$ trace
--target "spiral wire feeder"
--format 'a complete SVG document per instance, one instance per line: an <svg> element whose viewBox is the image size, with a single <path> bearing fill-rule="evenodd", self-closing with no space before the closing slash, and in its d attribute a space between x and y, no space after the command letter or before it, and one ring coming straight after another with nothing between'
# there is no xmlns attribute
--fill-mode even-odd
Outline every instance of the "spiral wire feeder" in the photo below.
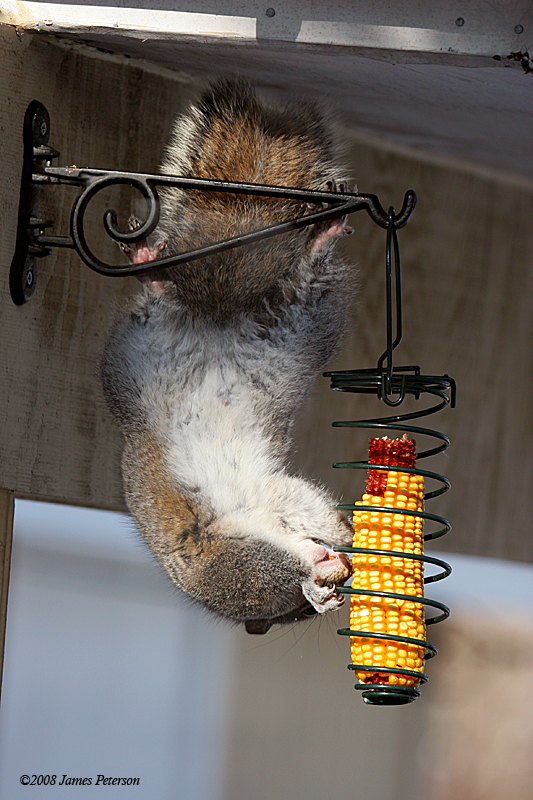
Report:
<svg viewBox="0 0 533 800"><path fill-rule="evenodd" d="M449 405L454 408L456 389L454 380L449 375L437 376L421 375L419 366L393 367L393 352L402 339L401 282L400 260L394 210L391 206L388 213L386 255L387 347L379 359L376 370L369 369L328 372L324 376L331 378L331 388L336 391L359 393L375 393L390 409L400 406L408 394L419 400L422 396L430 395L432 404L414 412L356 421L335 421L333 427L340 427L410 433L436 440L435 445L417 454L417 461L444 452L450 444L448 437L441 432L409 423L413 420L433 414ZM366 703L377 705L398 705L412 702L421 694L417 688L376 683L356 683L355 689L360 690ZM333 463L334 468L404 472L419 475L434 482L437 487L424 494L424 500L429 500L446 492L451 487L447 477L428 470L371 463L363 461ZM439 571L424 578L424 585L444 579L451 573L451 567L445 562L435 557L391 550L337 546L336 550L351 554L365 554L415 560L437 567ZM414 602L428 608L436 609L436 613L425 620L427 626L443 621L449 616L449 609L442 603L424 597L379 591L359 589L344 586L337 588L339 592L351 595L362 595ZM438 653L435 646L428 641L397 635L344 628L337 631L341 635L376 640L392 641L424 647L426 661ZM424 541L436 539L451 531L451 525L446 519L433 513L381 506L373 506L373 511L421 517L432 524L435 529L424 534ZM412 670L360 664L351 664L347 667L358 672L383 673L418 679L423 685L428 679L425 673ZM354 511L366 511L369 507L358 504L340 504L338 509ZM396 332L393 340L393 315L396 321ZM395 300L393 304L393 254L394 258L394 289Z"/></svg>

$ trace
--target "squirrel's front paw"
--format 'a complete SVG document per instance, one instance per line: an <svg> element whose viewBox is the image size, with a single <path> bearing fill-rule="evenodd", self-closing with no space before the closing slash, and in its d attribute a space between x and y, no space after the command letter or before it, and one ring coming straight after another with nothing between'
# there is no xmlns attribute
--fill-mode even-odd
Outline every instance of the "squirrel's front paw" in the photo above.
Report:
<svg viewBox="0 0 533 800"><path fill-rule="evenodd" d="M319 586L311 580L302 584L303 594L319 614L322 614L340 607L345 601L344 595L337 592L335 587L331 588L327 586Z"/></svg>
<svg viewBox="0 0 533 800"><path fill-rule="evenodd" d="M351 575L350 561L344 553L337 552L312 540L304 540L299 546L304 562L312 568L310 578L302 584L302 590L304 595L318 613L324 613L337 608L343 604L345 600L344 595L338 593L336 586L345 582Z"/></svg>

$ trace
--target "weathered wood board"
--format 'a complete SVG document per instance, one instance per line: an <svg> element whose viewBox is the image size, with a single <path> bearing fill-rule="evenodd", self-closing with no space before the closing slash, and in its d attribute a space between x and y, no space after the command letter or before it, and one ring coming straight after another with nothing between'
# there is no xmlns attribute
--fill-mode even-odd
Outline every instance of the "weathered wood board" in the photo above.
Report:
<svg viewBox="0 0 533 800"><path fill-rule="evenodd" d="M120 436L104 406L96 374L98 359L114 310L139 285L134 278L110 280L91 272L72 251L58 251L39 263L37 287L30 302L18 308L10 300L8 278L15 242L22 156L22 122L27 105L35 98L44 103L51 116L51 145L61 152L60 164L155 172L171 121L187 94L186 83L108 59L83 56L43 38L25 34L20 40L12 28L0 27L0 96L3 160L0 188L1 332L2 336L0 402L3 429L0 484L20 495L116 509L123 509L119 472ZM56 221L54 232L68 234L70 206L75 195L70 189L42 190L43 216ZM128 195L108 197L123 226L131 209ZM87 228L91 238L108 238L100 233L103 205ZM106 255L115 262L121 260L116 245L104 243Z"/></svg>
<svg viewBox="0 0 533 800"><path fill-rule="evenodd" d="M4 648L10 571L13 527L14 505L14 498L13 494L4 490L0 489L0 688L2 683Z"/></svg>
<svg viewBox="0 0 533 800"><path fill-rule="evenodd" d="M533 511L533 417L531 399L533 388L533 230L531 224L533 192L521 191L504 183L377 150L361 143L352 148L352 161L360 190L376 192L385 207L390 203L399 209L404 189L413 188L419 202L409 225L399 233L403 281L404 335L395 364L419 364L424 375L450 374L458 382L457 407L419 421L420 426L438 429L450 436L453 445L446 454L430 459L419 465L445 474L452 480L452 491L428 503L428 510L449 517L454 531L433 546L473 554L533 561L531 522ZM330 462L364 459L366 452L366 438L343 429L330 429L331 420L388 416L388 408L376 398L334 393L324 378L306 405L300 427L298 464L338 488L345 502L355 502L354 486L361 488L361 478L350 470L330 470ZM348 342L333 367L342 369L374 367L385 346L385 235L361 212L351 219L356 231L346 248L357 264L355 318Z"/></svg>
<svg viewBox="0 0 533 800"><path fill-rule="evenodd" d="M10 301L7 276L14 247L22 149L21 126L26 105L34 98L45 102L52 119L51 144L62 152L60 163L155 172L171 121L196 87L192 77L141 69L140 65L55 43L54 39L30 34L19 38L13 28L1 27L0 90L2 143L5 155L0 184L0 235L2 332L0 406L3 424L0 485L18 495L116 509L123 508L119 474L120 438L104 408L95 371L102 344L116 305L137 288L134 279L112 280L91 273L74 254L62 251L41 262L37 290L29 304L18 309ZM442 546L452 550L533 561L533 541L528 528L532 514L531 419L531 377L533 274L531 267L532 233L529 219L533 192L505 182L375 144L351 131L352 171L361 191L377 193L384 205L400 206L406 188L415 189L420 201L412 221L400 235L404 282L404 340L397 363L418 363L426 374L450 373L458 381L458 407L431 419L430 425L451 434L453 448L433 466L451 477L454 489L428 509L451 517L455 531ZM331 470L331 462L364 457L366 442L329 426L332 420L380 415L379 401L333 394L322 378L303 410L295 446L295 465L332 486L349 502L361 485L352 472ZM351 218L357 234L343 244L347 257L354 261L354 283L359 287L353 304L354 324L336 367L373 367L384 347L384 232L362 213ZM67 193L50 198L46 215L57 220L56 230L67 231L70 203ZM123 221L131 209L128 196L109 199ZM100 237L95 218L90 235ZM101 244L112 257L114 245Z"/></svg>
<svg viewBox="0 0 533 800"><path fill-rule="evenodd" d="M276 94L305 93L333 98L349 124L392 140L533 178L533 59L533 8L528 0L508 0L504 3L471 0L456 6L434 0L404 0L400 3L360 0L355 4L346 0L292 0L272 8L252 0L189 0L178 4L173 0L113 2L109 0L80 0L76 3L1 0L0 20L116 53L120 53L198 76L215 72L241 74Z"/></svg>

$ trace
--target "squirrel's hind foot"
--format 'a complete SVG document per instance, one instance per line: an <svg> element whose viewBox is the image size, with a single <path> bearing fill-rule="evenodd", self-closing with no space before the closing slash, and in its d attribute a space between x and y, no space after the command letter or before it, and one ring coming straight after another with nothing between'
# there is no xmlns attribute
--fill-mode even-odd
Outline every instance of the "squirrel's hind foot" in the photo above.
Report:
<svg viewBox="0 0 533 800"><path fill-rule="evenodd" d="M310 243L310 247L312 255L316 256L320 255L326 251L341 237L352 234L355 230L346 224L347 216L340 216L325 220L315 225L312 229ZM347 185L344 181L337 185L335 181L327 181L326 187L326 191L334 193L344 194L347 190ZM311 205L308 206L314 210L319 208Z"/></svg>
<svg viewBox="0 0 533 800"><path fill-rule="evenodd" d="M167 245L166 241L157 242L152 248L149 244L147 239L143 239L131 245L120 242L119 247L132 264L137 264L148 263L157 259ZM148 283L152 286L162 288L163 282L160 275L154 272L144 275L139 275L139 280L144 283ZM131 215L128 220L128 229L131 231L137 230L143 224L135 215Z"/></svg>

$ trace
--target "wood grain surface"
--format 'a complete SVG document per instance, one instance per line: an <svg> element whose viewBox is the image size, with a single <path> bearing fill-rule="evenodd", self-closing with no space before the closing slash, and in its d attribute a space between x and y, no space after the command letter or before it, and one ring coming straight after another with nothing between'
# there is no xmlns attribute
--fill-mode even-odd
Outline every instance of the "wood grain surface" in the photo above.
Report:
<svg viewBox="0 0 533 800"><path fill-rule="evenodd" d="M435 548L528 561L533 560L533 469L531 455L533 424L531 397L533 388L533 232L531 221L533 194L517 190L510 185L378 150L360 142L352 147L351 158L360 192L376 192L385 207L400 208L404 190L414 188L419 200L412 220L399 234L403 281L404 337L395 357L395 364L419 364L424 375L450 374L458 382L457 407L427 418L419 424L445 432L453 442L447 453L419 464L445 474L452 480L451 492L428 503L427 510L447 516L454 526L451 534L435 543ZM388 408L376 398L331 392L327 379L320 379L303 412L297 441L296 464L336 488L345 503L360 497L361 477L350 470L331 470L331 462L364 459L368 437L342 429L331 429L331 421L386 416ZM356 234L346 241L346 255L354 262L357 293L353 307L354 319L345 347L332 367L342 369L374 367L385 346L385 234L361 211L350 219Z"/></svg>
<svg viewBox="0 0 533 800"><path fill-rule="evenodd" d="M1 335L1 366L0 403L2 426L0 484L18 495L113 509L124 509L119 471L121 437L104 406L96 370L105 336L118 306L139 286L135 278L115 279L102 277L90 271L72 251L58 250L38 264L37 288L30 302L18 308L10 300L8 278L15 240L22 154L22 122L27 105L34 98L44 103L51 116L51 145L62 152L58 164L141 171L156 171L171 122L188 93L183 82L162 79L161 75L108 60L84 56L34 36L18 37L13 29L0 26L0 107L4 158L0 183ZM96 245L98 254L120 262L119 249L104 235L101 220L106 207L116 207L123 227L132 209L132 198L126 190L98 199L88 223L88 241ZM42 192L42 216L55 220L54 232L68 234L70 209L76 190L45 187Z"/></svg>
<svg viewBox="0 0 533 800"><path fill-rule="evenodd" d="M58 163L155 172L173 117L194 90L195 80L156 72L53 43L53 39L17 35L13 28L0 27L0 126L4 156L0 185L1 359L0 409L3 423L0 486L22 496L116 509L124 508L119 476L120 438L103 404L95 370L105 334L117 306L137 288L135 279L114 280L91 273L75 255L62 250L40 263L37 291L28 305L16 308L9 298L8 273L14 247L22 149L21 128L26 104L37 98L49 108L52 122L51 144L63 153ZM451 435L452 449L424 466L449 475L453 491L428 505L428 510L450 517L454 527L452 534L438 543L438 548L527 561L533 560L531 438L533 254L532 193L490 178L390 150L350 130L348 134L353 174L360 191L376 193L384 206L400 207L405 189L415 189L419 203L413 219L400 234L404 295L404 337L396 363L419 364L425 374L450 373L458 382L457 408L428 419L427 424ZM385 410L374 396L362 398L330 392L328 381L320 378L301 413L294 451L294 467L333 487L346 503L360 495L362 475L331 469L331 462L365 458L366 436L331 427L332 420L378 416ZM351 218L357 233L342 245L354 265L352 323L336 368L373 367L385 345L384 292L384 233L362 211ZM104 199L88 231L100 252L115 260L115 245L105 243L99 228L102 210L113 204L123 225L132 207L126 192ZM43 213L57 220L56 231L67 232L71 196L65 189L43 203Z"/></svg>
<svg viewBox="0 0 533 800"><path fill-rule="evenodd" d="M12 493L0 489L0 691L2 685L3 665L7 610L10 570L13 528L14 506L14 497Z"/></svg>

